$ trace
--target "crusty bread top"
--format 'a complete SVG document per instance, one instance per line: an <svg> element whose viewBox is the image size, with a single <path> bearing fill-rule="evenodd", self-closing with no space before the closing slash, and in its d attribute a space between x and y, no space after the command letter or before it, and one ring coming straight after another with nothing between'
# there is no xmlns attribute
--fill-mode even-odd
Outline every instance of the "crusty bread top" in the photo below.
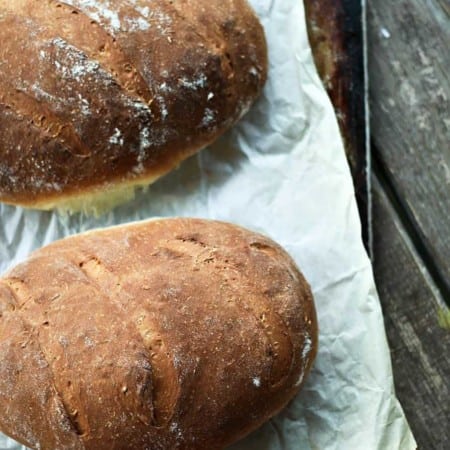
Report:
<svg viewBox="0 0 450 450"><path fill-rule="evenodd" d="M113 2L106 0L14 0L0 0L0 200L29 206L46 204L106 186L150 181L173 168L181 160L209 143L243 115L260 92L266 78L267 56L263 30L246 0L120 0Z"/></svg>
<svg viewBox="0 0 450 450"><path fill-rule="evenodd" d="M290 257L270 239L229 224L195 219L156 220L87 233L62 240L35 252L27 261L10 271L0 282L0 429L29 446L47 449L213 450L222 448L253 430L281 409L298 391L314 359L317 343L317 327L311 291Z"/></svg>

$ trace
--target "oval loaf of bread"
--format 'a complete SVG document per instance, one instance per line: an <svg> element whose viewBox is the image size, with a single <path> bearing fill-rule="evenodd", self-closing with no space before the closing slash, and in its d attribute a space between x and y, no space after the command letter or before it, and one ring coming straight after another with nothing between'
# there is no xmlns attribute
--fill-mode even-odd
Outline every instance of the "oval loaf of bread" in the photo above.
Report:
<svg viewBox="0 0 450 450"><path fill-rule="evenodd" d="M0 279L0 430L33 449L152 450L220 450L244 436L275 414L298 392L315 357L317 344L317 323L310 288L290 257L270 239L230 224L196 219L155 220L86 233L56 242L33 253L27 261L17 266Z"/></svg>
<svg viewBox="0 0 450 450"><path fill-rule="evenodd" d="M176 166L184 159L210 143L238 120L249 108L262 89L267 73L267 52L263 29L246 0L64 0L0 0L0 201L43 209L70 204L79 209L88 199L105 197L112 191L150 183Z"/></svg>

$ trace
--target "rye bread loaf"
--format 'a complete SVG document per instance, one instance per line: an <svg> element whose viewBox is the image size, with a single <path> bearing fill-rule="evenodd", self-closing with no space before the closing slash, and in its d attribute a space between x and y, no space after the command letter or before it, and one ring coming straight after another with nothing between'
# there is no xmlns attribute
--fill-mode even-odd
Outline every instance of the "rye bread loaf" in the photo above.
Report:
<svg viewBox="0 0 450 450"><path fill-rule="evenodd" d="M178 165L181 161L212 142L240 118L259 94L266 79L267 53L263 29L246 0L65 0L0 0L0 201L43 209L70 204L79 209L86 202L121 188L149 184Z"/></svg>
<svg viewBox="0 0 450 450"><path fill-rule="evenodd" d="M33 253L27 261L17 266L0 279L0 430L33 449L152 450L220 450L249 433L279 411L300 389L315 357L317 344L317 323L310 288L290 257L270 239L230 224L196 219L167 219L143 222L87 233L56 242Z"/></svg>

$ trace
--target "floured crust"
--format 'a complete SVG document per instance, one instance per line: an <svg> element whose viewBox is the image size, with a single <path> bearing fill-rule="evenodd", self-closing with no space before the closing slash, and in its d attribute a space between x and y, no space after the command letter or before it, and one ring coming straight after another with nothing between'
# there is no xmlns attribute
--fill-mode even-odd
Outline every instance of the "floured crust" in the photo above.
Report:
<svg viewBox="0 0 450 450"><path fill-rule="evenodd" d="M64 239L34 252L27 261L8 272L0 283L0 430L33 448L167 450L178 449L201 450L222 449L256 428L286 405L302 385L314 359L317 346L317 324L311 292L307 283L287 254L268 238L230 224L196 219L158 219L92 232Z"/></svg>
<svg viewBox="0 0 450 450"><path fill-rule="evenodd" d="M188 156L202 148L231 126L244 114L261 91L267 72L267 53L263 30L246 0L180 0L176 2L141 0L115 2L113 8L108 0L82 1L0 0L0 128L0 199L5 202L39 208L65 202L67 198L91 194L109 184L130 185L153 181Z"/></svg>

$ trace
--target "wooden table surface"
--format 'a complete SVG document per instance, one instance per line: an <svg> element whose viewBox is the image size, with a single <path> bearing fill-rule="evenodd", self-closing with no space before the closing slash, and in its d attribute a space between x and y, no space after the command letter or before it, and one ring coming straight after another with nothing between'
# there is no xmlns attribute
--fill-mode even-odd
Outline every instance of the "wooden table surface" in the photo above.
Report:
<svg viewBox="0 0 450 450"><path fill-rule="evenodd" d="M396 390L419 446L423 450L450 450L450 317L447 312L450 301L450 0L368 0L368 25L372 155L373 228L374 240L374 271L383 308L392 357Z"/></svg>

